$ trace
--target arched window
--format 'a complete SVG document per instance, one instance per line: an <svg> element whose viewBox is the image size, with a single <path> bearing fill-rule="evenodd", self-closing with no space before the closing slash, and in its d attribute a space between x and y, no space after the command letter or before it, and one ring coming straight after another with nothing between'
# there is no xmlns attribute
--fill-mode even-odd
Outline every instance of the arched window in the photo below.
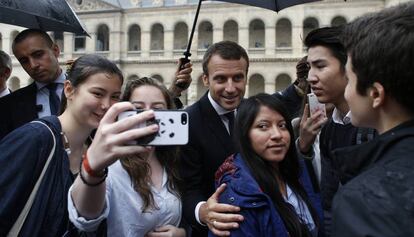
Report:
<svg viewBox="0 0 414 237"><path fill-rule="evenodd" d="M86 45L86 36L78 34L75 34L74 37L74 51L76 52L80 52L85 51Z"/></svg>
<svg viewBox="0 0 414 237"><path fill-rule="evenodd" d="M290 76L284 73L279 75L278 75L275 81L275 91L281 91L288 87L292 82Z"/></svg>
<svg viewBox="0 0 414 237"><path fill-rule="evenodd" d="M164 80L162 76L158 74L154 74L156 75L152 75L151 77L156 79L162 83L164 83Z"/></svg>
<svg viewBox="0 0 414 237"><path fill-rule="evenodd" d="M57 44L61 52L65 51L64 50L64 39L63 32L59 31L61 32L53 32L53 39L55 43L56 44Z"/></svg>
<svg viewBox="0 0 414 237"><path fill-rule="evenodd" d="M265 29L264 24L262 20L257 19L250 22L249 27L249 48L265 48Z"/></svg>
<svg viewBox="0 0 414 237"><path fill-rule="evenodd" d="M179 22L179 23L175 25L174 32L174 49L178 50L179 49L186 49L188 41L188 28L187 24L183 22Z"/></svg>
<svg viewBox="0 0 414 237"><path fill-rule="evenodd" d="M156 24L154 24L151 29L151 50L164 50L164 29L162 25L158 23Z"/></svg>
<svg viewBox="0 0 414 237"><path fill-rule="evenodd" d="M109 29L107 25L103 24L98 27L97 34L96 47L96 51L109 51Z"/></svg>
<svg viewBox="0 0 414 237"><path fill-rule="evenodd" d="M128 51L140 51L141 49L141 30L139 26L135 24L131 26L128 31Z"/></svg>
<svg viewBox="0 0 414 237"><path fill-rule="evenodd" d="M345 18L341 16L337 16L333 18L331 22L331 26L338 26L345 25L347 22Z"/></svg>
<svg viewBox="0 0 414 237"><path fill-rule="evenodd" d="M206 21L204 21L199 25L198 32L198 49L207 49L213 42L213 27L211 23Z"/></svg>
<svg viewBox="0 0 414 237"><path fill-rule="evenodd" d="M312 17L308 17L310 18L306 18L303 23L303 39L305 39L308 33L315 29L319 28L319 24L317 19Z"/></svg>
<svg viewBox="0 0 414 237"><path fill-rule="evenodd" d="M276 26L276 47L278 48L291 47L292 45L292 25L289 19L284 18L277 21Z"/></svg>
<svg viewBox="0 0 414 237"><path fill-rule="evenodd" d="M20 79L16 77L13 77L9 79L8 82L8 87L13 91L18 90L16 89L20 89Z"/></svg>
<svg viewBox="0 0 414 237"><path fill-rule="evenodd" d="M229 20L224 24L223 31L223 39L225 40L232 41L238 43L238 24L237 22L233 20Z"/></svg>
<svg viewBox="0 0 414 237"><path fill-rule="evenodd" d="M208 89L204 84L202 78L202 76L200 76L197 81L197 100L201 98L204 95Z"/></svg>
<svg viewBox="0 0 414 237"><path fill-rule="evenodd" d="M249 80L249 85L248 96L252 96L262 92L264 92L264 79L262 75L259 74L255 74L251 76Z"/></svg>

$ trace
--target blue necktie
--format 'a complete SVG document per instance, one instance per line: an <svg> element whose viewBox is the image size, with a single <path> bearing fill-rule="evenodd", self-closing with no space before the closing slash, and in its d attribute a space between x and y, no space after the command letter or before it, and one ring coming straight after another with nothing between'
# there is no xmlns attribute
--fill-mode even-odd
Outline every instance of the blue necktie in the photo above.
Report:
<svg viewBox="0 0 414 237"><path fill-rule="evenodd" d="M229 133L231 137L233 135L234 123L234 111L230 111L232 112L229 112L223 115L228 119L228 121Z"/></svg>
<svg viewBox="0 0 414 237"><path fill-rule="evenodd" d="M51 114L52 115L58 115L60 103L60 100L56 93L56 89L58 84L56 83L51 83L46 86L49 91L49 103Z"/></svg>

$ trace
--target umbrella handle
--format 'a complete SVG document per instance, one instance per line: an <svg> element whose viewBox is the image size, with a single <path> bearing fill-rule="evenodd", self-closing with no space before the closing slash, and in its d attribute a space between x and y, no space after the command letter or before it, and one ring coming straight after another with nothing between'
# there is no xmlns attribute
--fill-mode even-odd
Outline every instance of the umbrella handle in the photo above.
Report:
<svg viewBox="0 0 414 237"><path fill-rule="evenodd" d="M185 57L180 58L179 72L185 68L185 64L189 63L191 60L189 58L191 55L192 54L188 52L184 52ZM182 82L178 82L180 83L176 83L176 86L183 90L187 89L190 85L190 83Z"/></svg>

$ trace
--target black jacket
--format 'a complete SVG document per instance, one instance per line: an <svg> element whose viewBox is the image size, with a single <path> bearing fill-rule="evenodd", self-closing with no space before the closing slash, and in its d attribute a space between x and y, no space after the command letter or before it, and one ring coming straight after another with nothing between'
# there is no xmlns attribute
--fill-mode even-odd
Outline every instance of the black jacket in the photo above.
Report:
<svg viewBox="0 0 414 237"><path fill-rule="evenodd" d="M13 130L37 118L39 109L36 105L36 101L37 87L35 83L33 83L14 92L0 99L0 140Z"/></svg>
<svg viewBox="0 0 414 237"><path fill-rule="evenodd" d="M336 237L361 236L367 237L384 236L388 237L397 236L401 237L414 236L414 119L396 127L381 135L372 141L359 146L351 147L335 151L335 158L338 162L352 156L352 162L346 162L347 166L342 166L340 173L340 178L348 181L346 185L341 187L335 198L333 204L333 231L332 236ZM351 179L355 174L359 175Z"/></svg>

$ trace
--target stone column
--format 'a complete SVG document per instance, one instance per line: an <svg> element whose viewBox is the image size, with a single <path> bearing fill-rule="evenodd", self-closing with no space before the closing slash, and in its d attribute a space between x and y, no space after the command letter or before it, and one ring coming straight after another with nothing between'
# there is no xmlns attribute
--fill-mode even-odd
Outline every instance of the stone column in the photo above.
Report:
<svg viewBox="0 0 414 237"><path fill-rule="evenodd" d="M275 26L273 25L269 26L266 26L265 31L265 55L269 55L271 56L275 54Z"/></svg>

